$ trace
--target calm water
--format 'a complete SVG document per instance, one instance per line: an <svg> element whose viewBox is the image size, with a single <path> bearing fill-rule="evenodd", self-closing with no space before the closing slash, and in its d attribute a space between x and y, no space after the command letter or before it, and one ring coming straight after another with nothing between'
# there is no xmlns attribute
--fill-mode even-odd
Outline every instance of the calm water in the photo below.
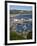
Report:
<svg viewBox="0 0 37 46"><path fill-rule="evenodd" d="M28 19L28 18L32 19L32 15L30 14L31 15L20 14L22 15L17 15L16 18L18 19L25 18L23 19Z"/></svg>
<svg viewBox="0 0 37 46"><path fill-rule="evenodd" d="M20 32L20 30L23 31L27 30L25 31L33 29L32 28L32 23L27 23L25 24L18 25L17 23L16 27L16 31ZM15 17L18 19L22 19L20 18L28 19L32 19L32 15L23 15L25 14L17 16Z"/></svg>

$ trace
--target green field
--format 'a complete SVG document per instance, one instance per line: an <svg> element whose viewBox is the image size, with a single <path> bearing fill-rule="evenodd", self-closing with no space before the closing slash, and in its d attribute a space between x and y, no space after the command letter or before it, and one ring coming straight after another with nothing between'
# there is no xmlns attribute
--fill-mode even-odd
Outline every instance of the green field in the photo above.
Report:
<svg viewBox="0 0 37 46"><path fill-rule="evenodd" d="M24 40L25 39L26 41L26 38L23 37L23 35L19 35L15 32L12 32L11 30L10 35L10 40ZM27 39L31 39L32 39L32 32L30 32L27 37Z"/></svg>
<svg viewBox="0 0 37 46"><path fill-rule="evenodd" d="M10 32L10 40L18 40L25 39L25 38L21 36L16 34L16 32Z"/></svg>

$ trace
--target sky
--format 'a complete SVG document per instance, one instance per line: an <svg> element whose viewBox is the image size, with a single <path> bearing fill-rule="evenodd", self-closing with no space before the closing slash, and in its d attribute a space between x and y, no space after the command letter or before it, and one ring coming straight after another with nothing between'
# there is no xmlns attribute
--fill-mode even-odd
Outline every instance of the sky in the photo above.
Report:
<svg viewBox="0 0 37 46"><path fill-rule="evenodd" d="M14 5L10 5L10 10L32 10L32 6L22 6Z"/></svg>

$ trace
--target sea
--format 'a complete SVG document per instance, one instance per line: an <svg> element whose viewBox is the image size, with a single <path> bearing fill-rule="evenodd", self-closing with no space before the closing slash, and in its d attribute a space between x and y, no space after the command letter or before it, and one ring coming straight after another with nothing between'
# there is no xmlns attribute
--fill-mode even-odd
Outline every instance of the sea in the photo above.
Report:
<svg viewBox="0 0 37 46"><path fill-rule="evenodd" d="M23 24L17 24L16 27L16 31L18 32L22 31L20 32L30 30L31 32L32 28L32 23L27 23ZM27 19L32 19L32 14L25 14L27 15L23 14L19 14L21 15L16 15L16 19L22 19L20 18Z"/></svg>

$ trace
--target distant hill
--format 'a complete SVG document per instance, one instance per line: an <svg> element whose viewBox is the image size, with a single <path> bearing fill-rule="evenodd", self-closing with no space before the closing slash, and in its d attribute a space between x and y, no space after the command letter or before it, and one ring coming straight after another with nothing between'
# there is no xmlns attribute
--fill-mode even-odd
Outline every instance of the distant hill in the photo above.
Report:
<svg viewBox="0 0 37 46"><path fill-rule="evenodd" d="M10 10L10 14L20 14L18 13L23 14L32 14L32 11L28 11L20 10Z"/></svg>

